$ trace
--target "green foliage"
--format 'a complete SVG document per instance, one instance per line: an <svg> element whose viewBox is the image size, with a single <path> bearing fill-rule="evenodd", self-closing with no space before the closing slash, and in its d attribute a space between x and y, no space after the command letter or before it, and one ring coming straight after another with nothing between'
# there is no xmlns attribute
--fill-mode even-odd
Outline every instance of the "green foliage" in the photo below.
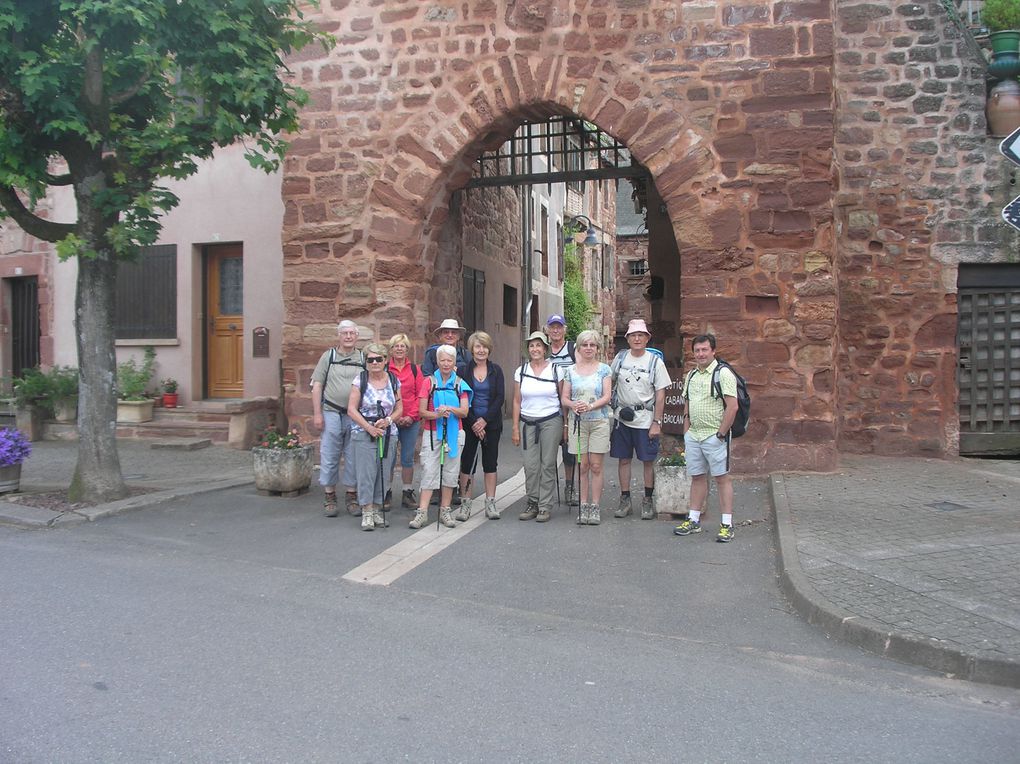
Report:
<svg viewBox="0 0 1020 764"><path fill-rule="evenodd" d="M275 427L269 426L260 436L257 442L259 447L275 449L295 449L301 446L299 434L296 429L281 433Z"/></svg>
<svg viewBox="0 0 1020 764"><path fill-rule="evenodd" d="M668 467L682 467L686 466L685 453L682 448L660 457L657 463L661 466Z"/></svg>
<svg viewBox="0 0 1020 764"><path fill-rule="evenodd" d="M563 286L564 316L567 322L567 339L576 340L577 334L590 327L594 310L590 300L584 288L583 275L579 259L576 252L577 246L574 242L568 242L564 248L564 282Z"/></svg>
<svg viewBox="0 0 1020 764"><path fill-rule="evenodd" d="M79 393L79 373L77 367L63 366L55 366L47 373L51 387L51 398L55 402L75 400Z"/></svg>
<svg viewBox="0 0 1020 764"><path fill-rule="evenodd" d="M334 42L301 13L310 4L297 0L35 0L31 2L0 2L0 187L21 190L31 209L56 180L48 173L55 160L65 162L70 173L59 182L75 181L78 200L93 203L104 225L93 234L41 220L43 239L62 242L59 255L95 257L104 250L126 258L158 237L160 216L178 204L175 196L155 183L160 178L184 178L196 172L198 160L210 157L215 149L243 139L251 165L271 172L279 166L287 146L281 136L298 128L298 109L308 97L286 77L285 55L316 41L327 48ZM0 200L23 227L27 213L9 194Z"/></svg>
<svg viewBox="0 0 1020 764"><path fill-rule="evenodd" d="M117 383L118 399L134 401L146 399L146 391L154 371L156 354L153 346L146 346L144 350L144 358L140 367L134 357L117 364Z"/></svg>
<svg viewBox="0 0 1020 764"><path fill-rule="evenodd" d="M1020 30L1020 0L985 0L981 15L983 23L992 31Z"/></svg>
<svg viewBox="0 0 1020 764"><path fill-rule="evenodd" d="M167 378L161 381L162 388L164 393L172 394L177 392L178 388L178 383L175 379L171 378Z"/></svg>
<svg viewBox="0 0 1020 764"><path fill-rule="evenodd" d="M20 409L33 405L48 408L52 386L49 377L37 367L23 371L22 377L14 378L13 383L13 390L15 403Z"/></svg>

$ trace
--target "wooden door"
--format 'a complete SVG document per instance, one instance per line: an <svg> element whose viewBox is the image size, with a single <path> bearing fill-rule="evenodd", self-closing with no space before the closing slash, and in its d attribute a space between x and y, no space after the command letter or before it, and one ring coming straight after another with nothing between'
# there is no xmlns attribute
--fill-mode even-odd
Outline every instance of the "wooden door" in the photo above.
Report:
<svg viewBox="0 0 1020 764"><path fill-rule="evenodd" d="M12 358L11 372L14 377L21 376L25 370L38 367L40 362L40 327L37 276L10 279L11 313L11 340Z"/></svg>
<svg viewBox="0 0 1020 764"><path fill-rule="evenodd" d="M206 263L206 364L207 398L243 398L243 339L244 335L243 314L243 265L242 248L240 244L210 246L207 250Z"/></svg>
<svg viewBox="0 0 1020 764"><path fill-rule="evenodd" d="M965 455L1020 455L1020 266L1005 265L961 266L959 274L958 306L960 454Z"/></svg>

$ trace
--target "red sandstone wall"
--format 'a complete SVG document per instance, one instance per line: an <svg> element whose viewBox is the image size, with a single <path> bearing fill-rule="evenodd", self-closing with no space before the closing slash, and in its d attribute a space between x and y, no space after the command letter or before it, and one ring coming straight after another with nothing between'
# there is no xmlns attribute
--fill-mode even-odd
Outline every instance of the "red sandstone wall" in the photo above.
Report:
<svg viewBox="0 0 1020 764"><path fill-rule="evenodd" d="M982 70L959 56L958 34L937 1L914 3L837 3L835 85L839 100L835 139L838 192L836 196L839 348L836 378L840 449L859 452L938 455L956 452L958 436L956 369L956 273L958 263L1003 259L1007 240L1016 252L1016 236L1006 234L998 221L1006 163L996 153L997 140L985 137L985 88Z"/></svg>
<svg viewBox="0 0 1020 764"><path fill-rule="evenodd" d="M681 284L671 284L666 299L681 302L682 331L715 330L728 357L740 365L756 391L755 422L737 450L744 469L825 468L835 463L833 348L836 300L831 258L832 30L828 3L782 2L750 6L668 0L401 2L331 0L318 16L339 42L329 56L306 50L291 61L298 80L313 96L287 162L285 182L285 355L291 416L308 414L307 376L320 351L333 340L335 319L342 312L387 334L398 328L423 335L428 321L442 229L452 192L464 184L478 151L499 145L525 116L540 119L555 113L576 113L619 138L652 173L672 221L681 260Z"/></svg>

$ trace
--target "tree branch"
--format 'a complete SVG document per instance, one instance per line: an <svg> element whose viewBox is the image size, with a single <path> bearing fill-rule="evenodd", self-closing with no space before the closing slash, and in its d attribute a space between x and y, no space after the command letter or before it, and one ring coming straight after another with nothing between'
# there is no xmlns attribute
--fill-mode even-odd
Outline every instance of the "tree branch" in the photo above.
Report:
<svg viewBox="0 0 1020 764"><path fill-rule="evenodd" d="M13 220L27 233L41 240L52 242L58 242L75 231L75 226L71 224L53 222L39 217L27 209L18 194L12 187L0 184L0 203Z"/></svg>
<svg viewBox="0 0 1020 764"><path fill-rule="evenodd" d="M73 184L73 179L69 172L58 176L46 173L44 179L48 186L64 186Z"/></svg>

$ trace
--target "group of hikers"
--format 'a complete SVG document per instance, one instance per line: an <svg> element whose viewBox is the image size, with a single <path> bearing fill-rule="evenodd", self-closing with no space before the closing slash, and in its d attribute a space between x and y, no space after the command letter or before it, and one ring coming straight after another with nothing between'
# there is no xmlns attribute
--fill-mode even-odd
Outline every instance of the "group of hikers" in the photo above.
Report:
<svg viewBox="0 0 1020 764"><path fill-rule="evenodd" d="M390 485L399 445L402 487L401 506L414 512L409 528L424 528L434 491L439 491L439 523L451 529L472 515L471 483L480 457L484 482L483 509L486 519L500 519L496 496L499 449L507 393L503 370L492 360L493 340L485 331L475 331L462 343L466 330L456 319L446 319L435 329L436 342L427 349L420 368L410 359L411 343L406 333L395 334L388 342L371 342L359 350L359 327L347 319L338 324L338 344L322 354L312 376L313 424L321 432L320 475L326 517L340 515L337 485L344 485L346 512L360 518L363 531L385 526L392 499ZM600 525L604 455L618 459L621 498L613 516L624 518L633 512L630 490L632 461L636 455L644 468L640 518L653 520L654 463L658 455L666 388L672 383L659 351L649 348L650 334L644 319L630 320L626 335L628 346L607 365L601 336L593 330L581 331L573 342L566 339L567 325L563 315L552 314L543 329L526 338L526 357L512 375L511 408L511 442L522 449L527 501L518 519L547 523L558 493L558 463L564 461L566 503L576 507L579 525ZM699 532L710 473L718 482L722 514L718 541L730 541L732 535L732 487L729 481L729 430L735 413L733 373L714 362L715 337L701 334L691 343L698 366L686 379L683 394L688 404L684 418L685 446L692 483L690 517L673 531L681 537ZM413 488L415 451L422 467L417 495ZM721 394L715 395L712 382L722 378Z"/></svg>

